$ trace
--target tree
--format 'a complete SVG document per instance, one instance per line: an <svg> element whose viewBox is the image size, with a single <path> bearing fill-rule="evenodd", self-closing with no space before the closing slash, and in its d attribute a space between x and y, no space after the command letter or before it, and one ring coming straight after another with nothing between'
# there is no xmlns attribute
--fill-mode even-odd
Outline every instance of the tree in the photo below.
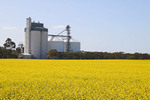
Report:
<svg viewBox="0 0 150 100"><path fill-rule="evenodd" d="M0 58L17 58L18 57L17 54L13 53L12 54L12 50L8 49L3 48L5 47L0 47Z"/></svg>
<svg viewBox="0 0 150 100"><path fill-rule="evenodd" d="M17 49L21 51L19 52L22 53L24 52L24 48L23 43L19 43L18 47L16 49L17 52Z"/></svg>
<svg viewBox="0 0 150 100"><path fill-rule="evenodd" d="M16 50L16 51L19 55L21 52L21 48L17 47Z"/></svg>
<svg viewBox="0 0 150 100"><path fill-rule="evenodd" d="M5 42L4 45L5 49L11 49L11 50L15 49L16 45L15 42L14 42L9 38L7 38L6 42L5 40L6 44Z"/></svg>
<svg viewBox="0 0 150 100"><path fill-rule="evenodd" d="M48 54L47 52L47 57L45 58L49 58L53 59L57 58L59 54L56 49L51 49L53 50L49 50Z"/></svg>

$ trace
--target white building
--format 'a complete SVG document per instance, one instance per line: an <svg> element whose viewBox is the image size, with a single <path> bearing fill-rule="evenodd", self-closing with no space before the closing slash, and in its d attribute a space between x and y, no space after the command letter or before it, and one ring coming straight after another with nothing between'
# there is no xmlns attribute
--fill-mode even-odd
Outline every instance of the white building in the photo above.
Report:
<svg viewBox="0 0 150 100"><path fill-rule="evenodd" d="M45 29L42 23L39 23L31 22L31 18L27 18L26 21L25 36L24 52L25 57L25 59L28 54L28 57L26 58L35 58L39 59L42 58L42 59L46 57L48 44L47 37L48 39L48 30L46 27Z"/></svg>
<svg viewBox="0 0 150 100"><path fill-rule="evenodd" d="M24 50L23 58L29 59L32 58L43 59L47 56L47 52L52 49L56 49L59 52L66 52L67 42L68 41L64 39L56 36L50 36L48 39L48 29L44 27L44 25L43 24L38 22L39 23L32 22L30 17L26 19L25 37ZM70 41L70 52L76 52L80 51L80 42L77 41L71 38Z"/></svg>
<svg viewBox="0 0 150 100"><path fill-rule="evenodd" d="M80 42L72 38L70 40L70 52L76 52L80 51ZM67 40L64 40L64 52L66 52Z"/></svg>
<svg viewBox="0 0 150 100"><path fill-rule="evenodd" d="M59 37L55 36L57 37L53 36L50 36L48 39L48 50L55 49L59 52L67 52L66 47L67 49L67 39L65 38ZM70 40L70 49L69 47L71 53L72 52L79 52L80 50L80 42L79 42L76 40L72 38Z"/></svg>
<svg viewBox="0 0 150 100"><path fill-rule="evenodd" d="M48 51L54 49L55 49L59 52L64 52L64 41L62 40L58 37L50 36L48 39Z"/></svg>

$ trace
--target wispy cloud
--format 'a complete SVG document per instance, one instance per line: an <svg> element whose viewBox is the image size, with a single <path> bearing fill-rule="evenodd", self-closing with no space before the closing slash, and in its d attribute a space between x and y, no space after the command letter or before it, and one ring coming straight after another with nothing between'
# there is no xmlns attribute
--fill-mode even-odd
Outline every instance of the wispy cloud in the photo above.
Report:
<svg viewBox="0 0 150 100"><path fill-rule="evenodd" d="M58 25L53 27L55 29L62 29L66 27L65 25Z"/></svg>
<svg viewBox="0 0 150 100"><path fill-rule="evenodd" d="M4 30L14 30L18 29L18 27L10 26L6 26L1 28Z"/></svg>

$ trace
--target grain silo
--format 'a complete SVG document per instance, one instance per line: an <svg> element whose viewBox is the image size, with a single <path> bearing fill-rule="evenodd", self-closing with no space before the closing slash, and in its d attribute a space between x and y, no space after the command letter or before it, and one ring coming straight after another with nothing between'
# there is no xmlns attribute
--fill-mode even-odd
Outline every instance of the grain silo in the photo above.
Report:
<svg viewBox="0 0 150 100"><path fill-rule="evenodd" d="M71 28L68 24L66 28L66 29L61 32L57 35L47 35L51 37L49 38L48 43L48 48L49 50L54 49L55 49L59 52L79 52L80 50L80 42L74 39L70 36L70 28ZM60 35L64 32L67 31L67 35Z"/></svg>
<svg viewBox="0 0 150 100"><path fill-rule="evenodd" d="M71 37L70 41L70 45L69 50L71 52L79 52L80 50L80 42L76 40ZM67 39L65 39L64 42L64 52L68 51L66 50L67 46Z"/></svg>
<svg viewBox="0 0 150 100"><path fill-rule="evenodd" d="M26 54L30 55L29 54L33 57L30 58L34 58L41 59L45 58L47 54L48 42L47 37L48 39L48 29L46 28L44 28L43 23L39 23L31 22L31 18L29 18L31 17L27 18L27 22L25 30L25 39L24 54ZM23 55L25 56L27 55Z"/></svg>
<svg viewBox="0 0 150 100"><path fill-rule="evenodd" d="M59 52L64 52L64 41L60 38L56 36L50 36L48 39L48 51L54 49L55 49Z"/></svg>

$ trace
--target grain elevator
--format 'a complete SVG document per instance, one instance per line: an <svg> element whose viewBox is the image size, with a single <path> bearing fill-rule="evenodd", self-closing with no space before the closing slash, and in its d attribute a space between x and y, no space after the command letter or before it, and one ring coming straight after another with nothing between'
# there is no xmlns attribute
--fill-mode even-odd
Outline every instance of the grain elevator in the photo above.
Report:
<svg viewBox="0 0 150 100"><path fill-rule="evenodd" d="M26 19L25 37L24 45L24 49L23 58L28 59L34 58L39 59L44 59L47 55L48 51L52 49L56 49L59 52L76 52L80 51L80 42L77 41L70 36L70 26L67 26L65 30L62 32L66 31L68 32L67 36L58 34L59 35L52 35L48 34L48 29L44 27L44 24L39 22L32 22L31 18L30 17Z"/></svg>

